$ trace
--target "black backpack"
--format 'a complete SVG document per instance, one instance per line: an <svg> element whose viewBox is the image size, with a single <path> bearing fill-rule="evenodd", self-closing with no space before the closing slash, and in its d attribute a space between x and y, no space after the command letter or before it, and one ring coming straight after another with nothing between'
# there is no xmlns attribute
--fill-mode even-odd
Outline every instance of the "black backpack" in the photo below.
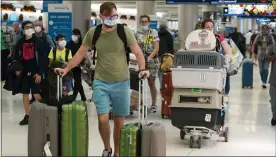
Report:
<svg viewBox="0 0 276 158"><path fill-rule="evenodd" d="M130 55L129 53L131 52L129 47L127 45L127 39L124 28L124 25L120 24L117 24L117 33L119 37L122 41L124 44L126 54L127 64L128 66L129 64L130 59ZM97 24L92 40L93 57L93 65L95 65L96 55L96 43L99 38L102 31L102 24L98 25Z"/></svg>
<svg viewBox="0 0 276 158"><path fill-rule="evenodd" d="M68 62L68 55L69 57L70 50L66 48L65 61L66 62ZM56 59L56 50L58 49L54 48L53 49L53 61L57 60Z"/></svg>

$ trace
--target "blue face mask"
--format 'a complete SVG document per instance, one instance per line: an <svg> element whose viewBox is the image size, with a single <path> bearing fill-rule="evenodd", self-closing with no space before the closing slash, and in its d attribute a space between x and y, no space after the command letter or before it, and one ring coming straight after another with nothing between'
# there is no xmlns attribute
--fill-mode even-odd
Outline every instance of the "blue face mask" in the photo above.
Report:
<svg viewBox="0 0 276 158"><path fill-rule="evenodd" d="M150 28L147 26L142 26L142 28L140 28L144 31L146 31Z"/></svg>
<svg viewBox="0 0 276 158"><path fill-rule="evenodd" d="M105 25L109 26L113 26L117 24L118 23L117 19L115 20L111 20L105 19L104 22Z"/></svg>

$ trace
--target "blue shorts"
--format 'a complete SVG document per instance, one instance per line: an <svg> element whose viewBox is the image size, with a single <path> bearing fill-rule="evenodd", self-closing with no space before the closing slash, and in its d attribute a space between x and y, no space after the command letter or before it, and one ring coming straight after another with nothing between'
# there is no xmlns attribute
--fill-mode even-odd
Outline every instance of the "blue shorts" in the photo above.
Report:
<svg viewBox="0 0 276 158"><path fill-rule="evenodd" d="M110 110L110 106L112 106L113 115L118 116L128 116L130 111L130 81L126 80L118 82L107 82L100 80L94 80L93 83L93 100L97 110L97 114L109 114Z"/></svg>

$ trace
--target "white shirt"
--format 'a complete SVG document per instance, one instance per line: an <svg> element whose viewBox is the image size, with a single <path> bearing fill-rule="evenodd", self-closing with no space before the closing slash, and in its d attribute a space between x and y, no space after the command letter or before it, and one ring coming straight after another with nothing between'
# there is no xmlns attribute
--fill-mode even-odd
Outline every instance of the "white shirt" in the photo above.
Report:
<svg viewBox="0 0 276 158"><path fill-rule="evenodd" d="M247 32L245 36L246 40L246 44L249 45L250 44L250 40L253 34L252 32L248 32L248 34Z"/></svg>

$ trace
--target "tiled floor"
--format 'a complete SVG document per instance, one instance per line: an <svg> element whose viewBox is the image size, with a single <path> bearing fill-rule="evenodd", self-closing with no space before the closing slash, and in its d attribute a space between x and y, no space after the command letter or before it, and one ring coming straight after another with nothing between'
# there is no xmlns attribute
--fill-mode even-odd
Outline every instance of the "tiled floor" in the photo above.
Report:
<svg viewBox="0 0 276 158"><path fill-rule="evenodd" d="M221 142L217 142L214 140L204 140L203 145L201 149L190 149L189 146L188 137L184 141L179 138L179 130L171 125L170 120L162 120L160 113L148 115L150 120L162 122L166 126L167 140L167 156L276 156L276 151L275 146L276 138L275 127L270 127L271 112L270 107L268 90L261 90L259 76L256 69L254 76L254 90L241 89L241 74L231 78L231 82L230 103L227 118L227 124L230 129L229 143ZM27 156L27 126L19 126L18 122L22 119L24 110L23 111L22 99L21 95L13 96L10 93L3 90L1 99L2 103L2 145L2 156ZM101 154L103 147L97 127L97 119L94 104L88 104L89 116L89 156L101 156ZM135 115L127 118L127 122L133 122L137 120L137 112ZM91 95L87 86L86 88L87 96ZM160 94L159 96L158 101L159 107L161 101ZM111 121L111 126L113 126L113 122Z"/></svg>

